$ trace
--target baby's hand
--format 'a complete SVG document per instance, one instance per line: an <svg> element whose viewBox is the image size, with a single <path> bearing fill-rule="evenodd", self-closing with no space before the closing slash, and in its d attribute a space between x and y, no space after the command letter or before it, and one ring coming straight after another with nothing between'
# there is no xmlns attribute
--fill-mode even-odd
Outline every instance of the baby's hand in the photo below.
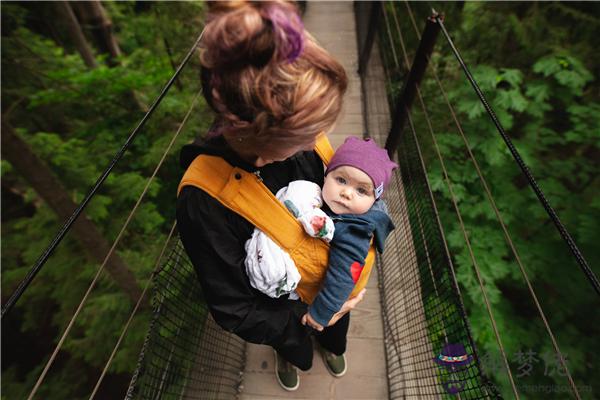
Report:
<svg viewBox="0 0 600 400"><path fill-rule="evenodd" d="M309 313L307 313L302 317L301 322L303 325L307 325L307 324L318 331L322 331L323 330L323 326L321 325L312 318Z"/></svg>
<svg viewBox="0 0 600 400"><path fill-rule="evenodd" d="M316 208L302 214L298 219L307 233L308 234L313 237L320 238L327 242L331 241L334 235L335 228L332 219L325 214L321 209Z"/></svg>

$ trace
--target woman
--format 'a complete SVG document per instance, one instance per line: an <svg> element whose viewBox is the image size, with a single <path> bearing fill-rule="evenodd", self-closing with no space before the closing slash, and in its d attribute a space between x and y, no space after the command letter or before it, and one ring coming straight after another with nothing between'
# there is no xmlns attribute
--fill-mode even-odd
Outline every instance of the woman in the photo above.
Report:
<svg viewBox="0 0 600 400"><path fill-rule="evenodd" d="M256 174L270 191L275 193L291 181L301 179L312 181L321 186L324 178L323 162L313 150L318 134L332 129L339 114L347 84L344 68L304 30L295 5L285 2L235 2L211 2L201 49L202 81L205 99L216 113L215 122L207 137L183 148L181 155L181 165L186 169L199 154L217 156L232 166ZM301 323L301 318L306 312L308 306L300 301L269 297L251 287L244 266L245 253L244 246L255 228L252 224L226 207L206 192L196 186L183 186L178 196L177 219L181 240L196 270L211 314L220 326L249 342L271 345L276 351L276 377L285 390L295 390L299 384L298 372L290 363L303 370L308 370L312 364L311 328ZM336 376L341 376L346 368L344 356L350 311L362 298L363 293L347 302L324 330L314 334L324 351L327 368Z"/></svg>

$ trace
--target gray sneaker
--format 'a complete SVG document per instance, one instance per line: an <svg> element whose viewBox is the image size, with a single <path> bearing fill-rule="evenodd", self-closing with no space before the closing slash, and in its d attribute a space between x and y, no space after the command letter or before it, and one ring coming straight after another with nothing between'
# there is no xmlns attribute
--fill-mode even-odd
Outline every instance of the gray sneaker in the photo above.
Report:
<svg viewBox="0 0 600 400"><path fill-rule="evenodd" d="M325 365L330 374L337 378L341 377L346 373L347 369L347 364L346 359L344 354L339 356L325 350L326 349L321 348L321 352L323 359Z"/></svg>
<svg viewBox="0 0 600 400"><path fill-rule="evenodd" d="M299 385L299 379L298 372L295 366L288 362L274 350L275 356L275 374L278 382L283 389L287 391L294 391L298 389Z"/></svg>

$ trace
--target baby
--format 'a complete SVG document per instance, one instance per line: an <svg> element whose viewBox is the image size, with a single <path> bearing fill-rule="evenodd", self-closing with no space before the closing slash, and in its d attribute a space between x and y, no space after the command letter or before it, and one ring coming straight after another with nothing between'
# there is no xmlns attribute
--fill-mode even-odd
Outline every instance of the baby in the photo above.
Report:
<svg viewBox="0 0 600 400"><path fill-rule="evenodd" d="M304 181L295 181L279 191L276 196L296 217L310 235L330 242L329 263L323 286L303 319L303 323L307 323L319 330L326 326L348 298L360 276L372 238L378 251L383 252L384 243L388 235L394 227L383 202L379 200L390 181L393 170L398 166L389 159L386 151L380 148L370 139L365 140L349 136L335 153L328 166L322 191L315 183ZM256 229L246 244L246 269L252 286L272 297L290 293L290 300L299 298L294 291L301 277L290 257L260 230ZM325 204L321 211L321 197Z"/></svg>

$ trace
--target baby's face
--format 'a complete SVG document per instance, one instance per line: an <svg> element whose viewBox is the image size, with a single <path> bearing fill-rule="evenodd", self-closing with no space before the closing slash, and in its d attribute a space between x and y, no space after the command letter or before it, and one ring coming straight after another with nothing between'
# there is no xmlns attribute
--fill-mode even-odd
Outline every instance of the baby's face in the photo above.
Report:
<svg viewBox="0 0 600 400"><path fill-rule="evenodd" d="M335 214L363 214L369 210L375 202L375 198L372 180L366 173L359 169L349 166L341 166L327 174L322 191L323 200Z"/></svg>

